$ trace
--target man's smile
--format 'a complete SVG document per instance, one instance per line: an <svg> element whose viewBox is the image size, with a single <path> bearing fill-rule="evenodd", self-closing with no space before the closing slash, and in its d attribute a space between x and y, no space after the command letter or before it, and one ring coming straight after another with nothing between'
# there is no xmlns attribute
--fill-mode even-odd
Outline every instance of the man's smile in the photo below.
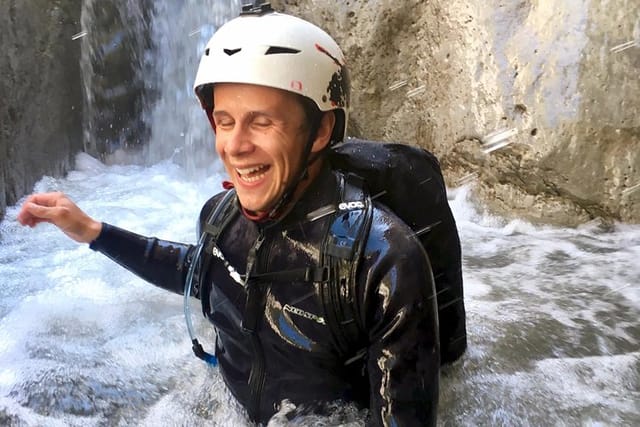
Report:
<svg viewBox="0 0 640 427"><path fill-rule="evenodd" d="M235 168L238 175L241 180L248 183L252 183L258 181L264 177L266 172L270 169L270 165L263 165L265 164L247 168Z"/></svg>

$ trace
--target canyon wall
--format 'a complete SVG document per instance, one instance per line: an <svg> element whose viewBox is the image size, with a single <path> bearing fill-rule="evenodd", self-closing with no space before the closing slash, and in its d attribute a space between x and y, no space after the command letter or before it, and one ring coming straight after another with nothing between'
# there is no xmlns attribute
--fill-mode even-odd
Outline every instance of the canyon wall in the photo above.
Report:
<svg viewBox="0 0 640 427"><path fill-rule="evenodd" d="M0 218L4 215L5 206L15 204L18 199L31 191L34 183L44 175L62 175L72 167L75 154L82 150L82 85L80 69L80 42L71 38L80 30L81 0L39 1L18 1L0 0L0 45L3 50L0 60Z"/></svg>
<svg viewBox="0 0 640 427"><path fill-rule="evenodd" d="M531 0L498 1L444 0L427 1L355 0L332 2L313 0L274 0L274 7L316 23L335 37L344 50L350 67L353 93L350 134L364 138L399 142L426 147L440 158L450 188L471 180L474 198L487 210L511 217L523 217L536 222L575 225L595 218L640 223L640 152L640 3L632 1L600 1L578 0L574 2Z"/></svg>

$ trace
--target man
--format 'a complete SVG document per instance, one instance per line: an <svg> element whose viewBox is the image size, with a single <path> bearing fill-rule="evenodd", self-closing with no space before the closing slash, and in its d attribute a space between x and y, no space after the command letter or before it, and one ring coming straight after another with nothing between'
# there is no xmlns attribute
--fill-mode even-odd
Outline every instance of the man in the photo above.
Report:
<svg viewBox="0 0 640 427"><path fill-rule="evenodd" d="M204 314L216 328L215 356L226 384L255 421L267 422L285 398L299 406L319 410L324 402L350 401L369 408L372 425L435 425L440 363L436 301L430 264L414 233L386 207L374 203L370 208L370 229L355 242L362 250L352 279L333 280L338 268L327 268L328 229L347 224L364 211L366 202L341 203L352 186L345 174L332 170L326 155L332 145L345 139L350 86L343 54L333 39L318 27L297 18L272 12L267 4L244 8L243 14L220 28L208 43L196 77L195 90L216 134L216 150L230 178L225 188L234 188L211 198L202 209L198 230L205 230L205 248L143 237L88 217L62 193L32 195L25 202L18 218L22 224L31 226L50 221L75 240L86 243L157 286L181 294L186 287L201 300ZM338 318L343 329L358 332L352 343L332 326ZM339 317L351 313L347 322Z"/></svg>

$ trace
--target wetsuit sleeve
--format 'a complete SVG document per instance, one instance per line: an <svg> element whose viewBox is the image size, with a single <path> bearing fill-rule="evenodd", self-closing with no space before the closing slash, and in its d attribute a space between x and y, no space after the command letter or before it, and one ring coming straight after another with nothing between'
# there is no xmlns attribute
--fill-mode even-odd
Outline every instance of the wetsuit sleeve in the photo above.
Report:
<svg viewBox="0 0 640 427"><path fill-rule="evenodd" d="M369 242L383 242L368 245L366 276L365 326L369 336L367 367L369 383L372 424L390 426L435 426L438 402L440 361L437 314L433 277L427 256L416 239L380 225L376 226L374 221Z"/></svg>
<svg viewBox="0 0 640 427"><path fill-rule="evenodd" d="M184 293L184 285L186 276L194 251L194 246L162 240L156 238L142 236L103 222L102 231L96 240L90 243L90 248L102 253L120 265L147 281L164 289L180 294Z"/></svg>

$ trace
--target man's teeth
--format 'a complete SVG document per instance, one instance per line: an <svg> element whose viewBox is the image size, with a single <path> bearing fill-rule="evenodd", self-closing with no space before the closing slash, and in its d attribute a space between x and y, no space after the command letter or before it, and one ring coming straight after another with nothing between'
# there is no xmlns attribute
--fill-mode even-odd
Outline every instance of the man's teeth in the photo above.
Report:
<svg viewBox="0 0 640 427"><path fill-rule="evenodd" d="M264 176L264 173L260 173L266 171L268 165L263 165L250 168L245 168L241 169L236 167L236 171L239 175L242 180L248 182L254 182L260 179Z"/></svg>

